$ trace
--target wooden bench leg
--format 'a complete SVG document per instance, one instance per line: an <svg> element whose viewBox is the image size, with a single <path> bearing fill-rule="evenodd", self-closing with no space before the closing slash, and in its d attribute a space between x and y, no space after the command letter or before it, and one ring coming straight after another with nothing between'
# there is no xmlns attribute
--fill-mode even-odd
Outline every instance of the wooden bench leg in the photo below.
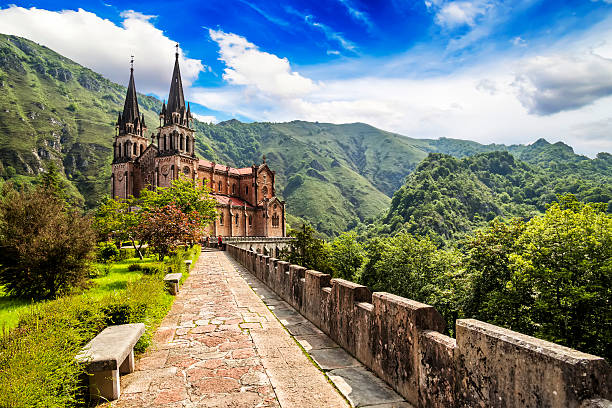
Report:
<svg viewBox="0 0 612 408"><path fill-rule="evenodd" d="M120 395L120 389L119 370L107 370L92 373L89 377L89 386L90 396L93 400L97 400L101 398L110 401L118 399Z"/></svg>
<svg viewBox="0 0 612 408"><path fill-rule="evenodd" d="M121 374L125 374L134 372L135 368L134 359L134 353L133 348L131 351L120 366L119 369L119 373Z"/></svg>

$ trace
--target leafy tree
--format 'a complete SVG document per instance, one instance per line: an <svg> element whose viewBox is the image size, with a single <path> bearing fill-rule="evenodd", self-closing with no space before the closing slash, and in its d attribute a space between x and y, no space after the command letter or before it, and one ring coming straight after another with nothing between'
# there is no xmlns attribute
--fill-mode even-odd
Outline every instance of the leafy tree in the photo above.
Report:
<svg viewBox="0 0 612 408"><path fill-rule="evenodd" d="M459 259L456 253L451 251L438 250L436 246L428 237L418 238L402 231L395 236L384 240L373 240L367 245L368 253L368 258L361 276L360 282L375 291L385 291L435 306L447 321L450 329L454 326L454 319L461 315L460 305L464 296L462 285L457 284L464 279L456 271Z"/></svg>
<svg viewBox="0 0 612 408"><path fill-rule="evenodd" d="M203 232L198 212L193 212L189 214L183 212L179 206L170 204L163 207L150 209L144 213L141 220L141 224L138 228L141 232L143 238L152 245L154 252L158 254L160 261L164 259L164 257L177 249L179 245L191 240L199 240Z"/></svg>
<svg viewBox="0 0 612 408"><path fill-rule="evenodd" d="M330 244L330 263L335 277L350 280L355 279L364 259L364 251L362 246L356 239L356 233L343 233Z"/></svg>
<svg viewBox="0 0 612 408"><path fill-rule="evenodd" d="M525 230L525 223L519 219L514 219L507 223L498 218L490 223L486 229L478 230L466 240L462 263L468 275L469 295L465 300L464 310L466 315L478 319L524 332L530 323L530 317L527 310L532 301L528 293L522 290L517 290L519 282L509 285L513 275L512 266L512 257L520 248L518 239Z"/></svg>
<svg viewBox="0 0 612 408"><path fill-rule="evenodd" d="M311 269L326 273L331 273L329 254L329 247L324 240L315 237L315 230L309 225L303 224L301 230L290 230L288 236L293 236L297 239L290 243L290 250L287 256L287 261Z"/></svg>
<svg viewBox="0 0 612 408"><path fill-rule="evenodd" d="M16 191L8 182L3 188L0 203L0 282L8 293L18 297L30 299L50 299L67 292L73 287L84 284L88 276L89 264L93 257L95 237L90 220L67 206L64 201L42 186L31 190Z"/></svg>
<svg viewBox="0 0 612 408"><path fill-rule="evenodd" d="M199 219L203 227L208 225L217 217L216 206L216 201L210 196L210 192L205 179L201 186L197 182L184 178L173 180L172 185L166 188L159 187L155 190L143 190L139 198L134 202L142 211L146 212L155 209L162 208L171 204L176 205L183 213L188 214L196 211L199 215Z"/></svg>
<svg viewBox="0 0 612 408"><path fill-rule="evenodd" d="M612 336L612 215L604 213L605 204L582 204L571 195L567 195L549 207L545 214L531 219L527 224L517 243L519 250L511 258L514 275L509 285L518 292L527 288L533 301L528 311L533 321L529 331L542 338L612 359L610 343Z"/></svg>
<svg viewBox="0 0 612 408"><path fill-rule="evenodd" d="M122 200L115 200L106 196L99 205L96 211L93 224L95 229L98 233L98 239L103 240L110 239L121 242L126 240L131 242L140 258L143 259L142 248L146 241L141 232L142 212L134 207L134 199Z"/></svg>

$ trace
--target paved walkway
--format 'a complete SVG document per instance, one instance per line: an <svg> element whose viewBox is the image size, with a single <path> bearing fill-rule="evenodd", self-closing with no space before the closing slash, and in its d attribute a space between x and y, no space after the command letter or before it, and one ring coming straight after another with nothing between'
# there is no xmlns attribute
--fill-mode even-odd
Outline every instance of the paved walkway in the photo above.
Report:
<svg viewBox="0 0 612 408"><path fill-rule="evenodd" d="M154 336L154 345L136 362L136 372L121 377L122 394L120 399L112 404L113 407L281 407L285 408L294 407L348 407L346 401L329 382L323 373L313 364L240 274L245 272L224 252L204 252L176 298L171 310Z"/></svg>

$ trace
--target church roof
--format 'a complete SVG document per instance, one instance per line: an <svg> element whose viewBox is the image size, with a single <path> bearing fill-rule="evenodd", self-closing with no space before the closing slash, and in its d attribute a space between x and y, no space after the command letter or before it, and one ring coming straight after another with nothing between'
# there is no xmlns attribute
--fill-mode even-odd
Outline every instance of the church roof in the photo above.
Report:
<svg viewBox="0 0 612 408"><path fill-rule="evenodd" d="M242 175L252 174L253 169L251 167L241 168L235 168L226 166L222 164L215 163L215 168L225 172L229 170L229 174ZM212 168L213 163L209 161L200 159L198 165L205 167Z"/></svg>
<svg viewBox="0 0 612 408"><path fill-rule="evenodd" d="M246 207L252 208L254 207L244 200L236 197L232 197L224 195L216 194L211 194L216 201L220 204L223 205L240 206L242 207L246 205Z"/></svg>

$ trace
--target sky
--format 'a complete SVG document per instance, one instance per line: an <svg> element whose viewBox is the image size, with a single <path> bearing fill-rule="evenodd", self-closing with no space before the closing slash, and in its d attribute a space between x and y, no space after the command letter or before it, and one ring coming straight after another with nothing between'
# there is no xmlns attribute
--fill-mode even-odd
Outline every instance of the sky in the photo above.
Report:
<svg viewBox="0 0 612 408"><path fill-rule="evenodd" d="M600 151L612 152L612 0L414 0L331 0L309 1L204 0L177 2L149 0L128 2L102 1L13 1L0 4L0 32L25 37L50 48L124 86L129 81L129 61L133 54L137 91L167 99L176 43L179 43L181 71L187 99L198 119L211 123L231 119L280 122L298 120L338 123L364 122L381 129L416 138L460 138L484 143L527 144L543 137L551 142L564 141L579 153L593 157Z"/></svg>

